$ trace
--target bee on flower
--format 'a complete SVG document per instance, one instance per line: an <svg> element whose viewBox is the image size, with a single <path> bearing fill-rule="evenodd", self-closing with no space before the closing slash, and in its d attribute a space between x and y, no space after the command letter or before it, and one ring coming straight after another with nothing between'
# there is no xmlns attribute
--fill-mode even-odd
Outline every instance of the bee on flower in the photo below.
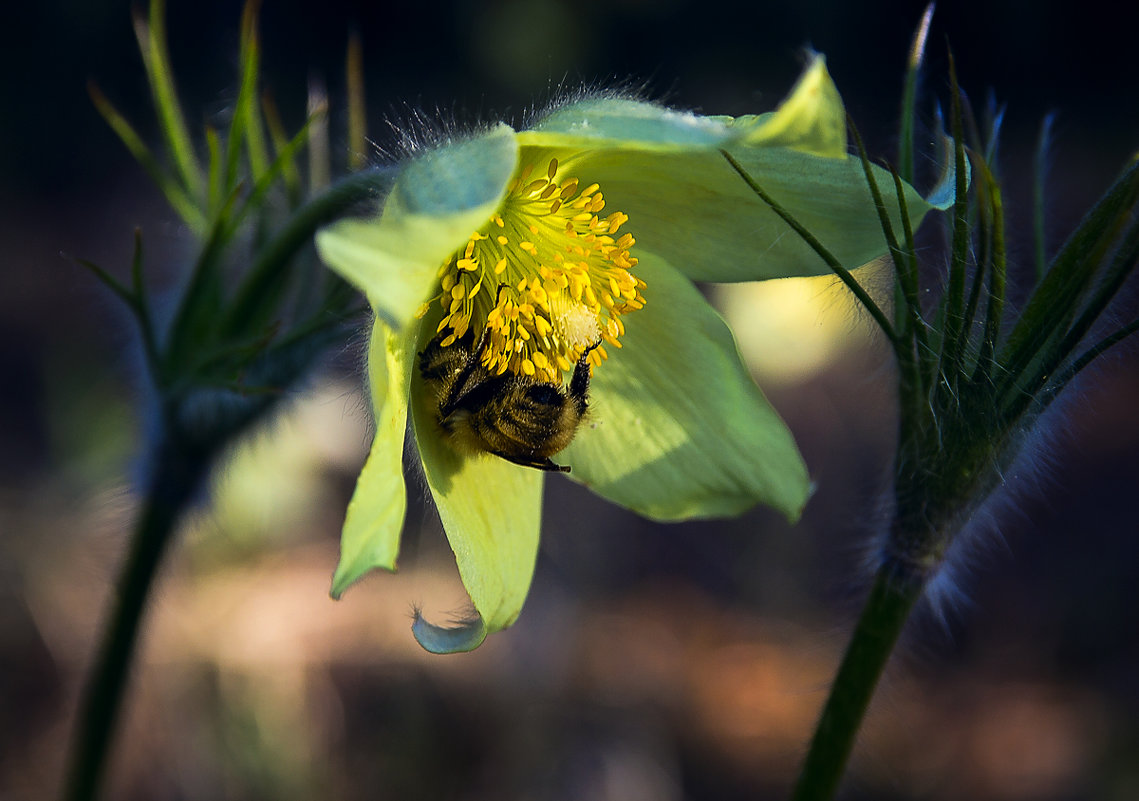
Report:
<svg viewBox="0 0 1139 801"><path fill-rule="evenodd" d="M581 188L576 177L558 184L558 159L550 158L542 177L535 178L529 164L512 180L500 213L492 215L487 233L474 231L466 246L441 267L439 293L416 314L425 318L436 300L444 316L436 327L436 336L420 355L419 367L426 389L438 400L438 424L453 443L471 453L486 452L523 466L569 472L549 458L569 445L586 413L590 370L608 356L603 343L619 348L624 328L620 316L644 307L643 282L631 272L637 261L629 252L635 241L630 233L617 235L627 216L617 210L602 217L606 203L596 183ZM572 370L572 378L563 390L563 376ZM471 327L472 318L483 324L476 329Z"/></svg>
<svg viewBox="0 0 1139 801"><path fill-rule="evenodd" d="M865 264L886 252L879 221L858 160L847 158L845 112L821 57L815 58L785 102L773 113L742 118L704 117L616 96L586 98L554 107L521 132L502 124L428 148L405 162L377 217L341 220L317 234L317 249L326 264L365 293L376 315L367 364L377 434L347 513L333 597L375 567L394 571L406 505L402 463L409 410L416 449L476 615L449 629L417 617L412 631L426 649L438 652L469 650L516 620L533 577L545 472L564 472L607 499L657 520L736 515L761 502L797 519L810 492L809 477L791 435L743 367L730 331L692 281L734 282L826 273L827 268L755 195L723 157L728 151L849 268ZM906 203L915 224L932 206L907 186Z"/></svg>

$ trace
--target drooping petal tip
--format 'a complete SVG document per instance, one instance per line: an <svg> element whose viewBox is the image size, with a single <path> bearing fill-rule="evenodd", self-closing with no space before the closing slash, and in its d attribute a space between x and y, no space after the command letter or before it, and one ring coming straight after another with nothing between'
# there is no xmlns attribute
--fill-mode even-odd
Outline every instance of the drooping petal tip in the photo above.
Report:
<svg viewBox="0 0 1139 801"><path fill-rule="evenodd" d="M762 122L746 135L746 143L752 146L780 146L827 158L845 158L847 143L845 110L840 96L826 68L824 55L814 53L810 63L788 96L773 114L762 116Z"/></svg>
<svg viewBox="0 0 1139 801"><path fill-rule="evenodd" d="M441 654L459 653L475 650L485 639L489 631L482 618L475 611L473 617L463 620L459 620L448 626L439 626L428 622L416 608L412 631L414 636L421 646L430 653Z"/></svg>

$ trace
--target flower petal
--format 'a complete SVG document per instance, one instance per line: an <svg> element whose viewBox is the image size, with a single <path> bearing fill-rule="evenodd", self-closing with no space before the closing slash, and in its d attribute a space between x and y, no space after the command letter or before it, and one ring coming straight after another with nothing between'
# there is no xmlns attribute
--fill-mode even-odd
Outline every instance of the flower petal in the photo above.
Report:
<svg viewBox="0 0 1139 801"><path fill-rule="evenodd" d="M714 149L738 140L754 146L782 146L829 158L846 158L846 118L841 98L825 66L825 57L816 54L788 96L774 113L739 118L702 116L666 108L652 103L619 97L590 97L557 107L517 136L523 147L564 148L611 146L623 149L679 150Z"/></svg>
<svg viewBox="0 0 1139 801"><path fill-rule="evenodd" d="M589 416L561 458L573 468L569 475L605 497L651 518L666 520L737 514L761 501L796 519L811 492L807 473L791 434L749 376L740 359L728 327L691 284L660 257L639 251L638 275L647 282L645 307L628 317L621 349L609 349L609 359L593 371Z"/></svg>
<svg viewBox="0 0 1139 801"><path fill-rule="evenodd" d="M718 151L696 151L671 156L632 150L583 152L575 159L563 159L563 167L584 181L600 183L608 207L626 213L629 218L623 229L635 235L638 250L660 253L692 280L724 282L760 280L771 278L828 274L830 269L744 182ZM727 148L755 180L819 239L850 270L883 255L887 248L859 160L823 158L787 148L732 145ZM932 207L911 188L907 187L907 205L914 226ZM893 177L874 166L875 175L888 201L892 197ZM896 209L891 215L900 231Z"/></svg>
<svg viewBox="0 0 1139 801"><path fill-rule="evenodd" d="M489 454L460 455L444 440L418 376L412 382L414 428L426 477L465 586L480 620L468 621L448 630L418 620L413 631L425 649L446 652L475 648L488 633L494 633L512 624L519 614L532 579L538 546L544 474L534 469L521 467Z"/></svg>
<svg viewBox="0 0 1139 801"><path fill-rule="evenodd" d="M831 158L845 158L847 143L845 111L839 93L826 69L824 56L816 54L790 94L773 114L762 116L745 136L746 143L751 146L782 146L819 156ZM742 127L738 119L733 127Z"/></svg>
<svg viewBox="0 0 1139 801"><path fill-rule="evenodd" d="M790 149L741 147L728 149L747 172L786 210L809 231L848 269L859 267L885 254L887 247L876 208L869 190L861 161L857 159L822 159ZM730 280L749 280L749 276L771 276L774 268L779 276L797 276L827 274L829 270L818 256L765 206L750 235L757 237L761 228L769 239L769 246L760 253L754 253ZM894 230L900 233L901 225L892 176L885 170L872 164L874 178L884 198ZM906 204L910 219L915 228L933 207L912 186L904 185ZM704 270L684 271L694 280L714 280Z"/></svg>
<svg viewBox="0 0 1139 801"><path fill-rule="evenodd" d="M574 175L585 183L599 183L608 207L629 215L625 230L635 235L640 249L663 254L688 277L697 280L725 282L829 274L826 264L761 201L718 152L726 148L757 182L813 233L850 270L884 255L887 248L859 160L848 158L843 104L820 55L815 57L783 104L774 113L733 119L699 117L640 102L615 98L594 98L566 105L538 122L534 130L518 133L524 163L543 163L556 156L564 173ZM908 186L905 199L910 218L915 227L933 206ZM875 166L875 176L890 208L894 208L891 175ZM896 227L901 228L897 209L890 212Z"/></svg>
<svg viewBox="0 0 1139 801"><path fill-rule="evenodd" d="M340 559L333 578L331 596L337 599L353 583L374 567L394 571L406 508L406 499L402 463L403 445L405 438L411 350L406 341L377 319L374 326L368 355L369 379L376 428L370 452L348 507L342 534Z"/></svg>
<svg viewBox="0 0 1139 801"><path fill-rule="evenodd" d="M564 148L578 149L583 146L594 147L609 145L622 149L634 148L654 150L704 148L715 148L737 136L723 120L670 109L652 103L617 97L592 97L558 107L542 118L531 129L518 133L518 140L523 147Z"/></svg>
<svg viewBox="0 0 1139 801"><path fill-rule="evenodd" d="M408 162L402 169L379 217L366 220L348 218L320 231L316 238L317 251L326 264L366 294L373 308L392 326L400 329L408 323L437 280L438 269L500 205L517 163L518 147L513 130L501 124L478 137L438 147Z"/></svg>

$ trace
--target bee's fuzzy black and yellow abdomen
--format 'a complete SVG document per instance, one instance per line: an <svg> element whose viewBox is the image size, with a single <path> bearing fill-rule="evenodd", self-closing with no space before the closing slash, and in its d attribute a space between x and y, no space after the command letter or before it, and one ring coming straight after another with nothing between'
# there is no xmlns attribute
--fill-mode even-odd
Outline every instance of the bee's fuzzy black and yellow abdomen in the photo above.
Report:
<svg viewBox="0 0 1139 801"><path fill-rule="evenodd" d="M570 468L556 464L549 458L564 449L572 440L588 408L589 366L584 353L576 366L568 389L535 377L507 372L492 375L481 362L479 355L483 341L473 348L473 335L469 332L465 338L447 346L440 345L440 338L433 339L419 356L419 369L425 385L437 402L437 422L452 443L462 450L487 452L517 464L544 470L568 472Z"/></svg>

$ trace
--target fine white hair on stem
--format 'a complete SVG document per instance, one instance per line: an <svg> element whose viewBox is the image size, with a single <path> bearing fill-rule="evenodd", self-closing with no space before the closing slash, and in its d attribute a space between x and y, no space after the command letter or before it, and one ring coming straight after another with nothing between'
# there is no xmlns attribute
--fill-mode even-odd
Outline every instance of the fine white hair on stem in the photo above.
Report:
<svg viewBox="0 0 1139 801"><path fill-rule="evenodd" d="M1057 451L1058 440L1068 429L1065 423L1071 411L1067 406L1071 401L1064 400L1054 404L1015 433L1009 446L1016 454L1005 468L994 466L998 473L998 483L989 493L961 511L956 521L949 524L947 530L957 530L939 564L934 567L923 594L922 609L925 617L936 622L947 635L953 622L970 608L969 589L973 574L979 565L1009 554L1019 543L1008 541L1012 531L1032 529L1032 522L1021 502L1028 498L1047 498L1046 488L1060 467ZM886 560L896 557L889 540L888 523L884 524L872 545L867 562L869 568L874 571ZM881 519L888 520L891 512L889 500L883 504ZM1068 393L1069 399L1078 393Z"/></svg>

